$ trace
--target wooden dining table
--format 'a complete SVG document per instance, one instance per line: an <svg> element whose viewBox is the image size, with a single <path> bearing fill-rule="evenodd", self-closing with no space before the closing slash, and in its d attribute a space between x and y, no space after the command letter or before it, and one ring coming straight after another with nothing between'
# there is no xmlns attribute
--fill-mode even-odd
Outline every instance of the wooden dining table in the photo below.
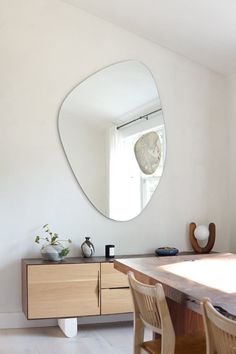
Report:
<svg viewBox="0 0 236 354"><path fill-rule="evenodd" d="M124 258L114 260L114 267L118 270L126 274L131 270L137 279L144 283L153 285L158 282L162 284L164 289L176 334L183 334L203 330L203 323L200 303L202 299L209 298L215 306L229 314L236 317L236 254L230 253L213 253L209 254L185 254L176 256Z"/></svg>

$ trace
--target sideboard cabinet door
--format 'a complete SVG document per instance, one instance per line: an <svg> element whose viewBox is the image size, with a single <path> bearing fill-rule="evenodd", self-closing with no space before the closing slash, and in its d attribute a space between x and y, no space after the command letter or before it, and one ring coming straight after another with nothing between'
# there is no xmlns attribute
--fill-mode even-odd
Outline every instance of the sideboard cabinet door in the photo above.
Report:
<svg viewBox="0 0 236 354"><path fill-rule="evenodd" d="M92 264L61 264L39 265L28 265L27 270L28 296L28 319L73 317L89 315L100 315L100 287L99 283L100 279L100 263L94 263Z"/></svg>

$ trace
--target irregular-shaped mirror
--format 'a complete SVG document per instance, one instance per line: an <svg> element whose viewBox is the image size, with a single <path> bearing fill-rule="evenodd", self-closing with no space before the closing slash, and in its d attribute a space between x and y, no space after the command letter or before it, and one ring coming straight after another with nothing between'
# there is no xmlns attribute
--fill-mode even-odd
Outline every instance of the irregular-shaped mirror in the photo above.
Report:
<svg viewBox="0 0 236 354"><path fill-rule="evenodd" d="M59 113L58 123L60 137L69 163L76 178L87 197L96 208L105 216L115 220L122 221L130 220L139 214L150 200L160 180L163 170L166 146L165 141L165 130L162 109L159 96L155 82L149 70L141 63L134 61L127 61L112 65L94 74L82 82L71 91L64 100Z"/></svg>

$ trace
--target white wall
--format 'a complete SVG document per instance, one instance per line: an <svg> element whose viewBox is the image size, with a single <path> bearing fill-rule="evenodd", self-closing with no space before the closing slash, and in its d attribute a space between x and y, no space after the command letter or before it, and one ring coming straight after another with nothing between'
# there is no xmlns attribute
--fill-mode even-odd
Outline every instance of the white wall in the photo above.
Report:
<svg viewBox="0 0 236 354"><path fill-rule="evenodd" d="M185 250L190 248L188 240L188 223L194 221L198 223L215 222L217 226L216 250L228 250L230 242L226 210L228 193L225 178L226 130L221 128L224 117L224 95L225 83L222 77L188 60L121 29L56 0L0 0L1 23L0 36L1 59L0 72L0 117L1 121L0 178L0 214L1 218L0 279L1 286L0 299L0 326L4 326L4 320L14 323L12 314L21 313L21 289L20 261L22 257L39 256L39 247L33 243L38 226L49 223L53 230L64 236L71 237L73 241L72 255L80 254L79 247L85 236L91 236L96 248L96 255L103 255L105 243L115 243L117 254L123 254L153 252L156 247L170 245ZM139 60L149 67L157 82L166 122L167 136L167 158L163 177L153 198L141 215L129 222L116 222L106 219L95 210L84 196L68 167L59 139L56 124L59 107L66 94L78 83L92 73L110 64L127 59Z"/></svg>
<svg viewBox="0 0 236 354"><path fill-rule="evenodd" d="M229 223L230 227L231 243L231 250L236 253L236 232L235 234L236 226L235 210L236 208L236 153L235 155L236 147L236 139L235 135L236 131L236 75L231 75L227 81L228 85L229 101L229 112L228 110L230 126L229 133L230 131L229 138L230 143L229 166L229 178L230 196L228 201Z"/></svg>

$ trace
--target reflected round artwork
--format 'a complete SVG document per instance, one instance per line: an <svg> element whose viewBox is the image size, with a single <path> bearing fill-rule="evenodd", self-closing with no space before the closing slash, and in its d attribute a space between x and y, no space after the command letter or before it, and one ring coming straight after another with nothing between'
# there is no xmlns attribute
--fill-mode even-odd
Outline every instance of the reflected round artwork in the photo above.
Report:
<svg viewBox="0 0 236 354"><path fill-rule="evenodd" d="M158 167L160 162L161 156L161 145L160 141L159 136L156 132L152 131L145 134L140 137L137 141L134 147L135 156L137 161L140 168L143 173L149 175L154 173Z"/></svg>

